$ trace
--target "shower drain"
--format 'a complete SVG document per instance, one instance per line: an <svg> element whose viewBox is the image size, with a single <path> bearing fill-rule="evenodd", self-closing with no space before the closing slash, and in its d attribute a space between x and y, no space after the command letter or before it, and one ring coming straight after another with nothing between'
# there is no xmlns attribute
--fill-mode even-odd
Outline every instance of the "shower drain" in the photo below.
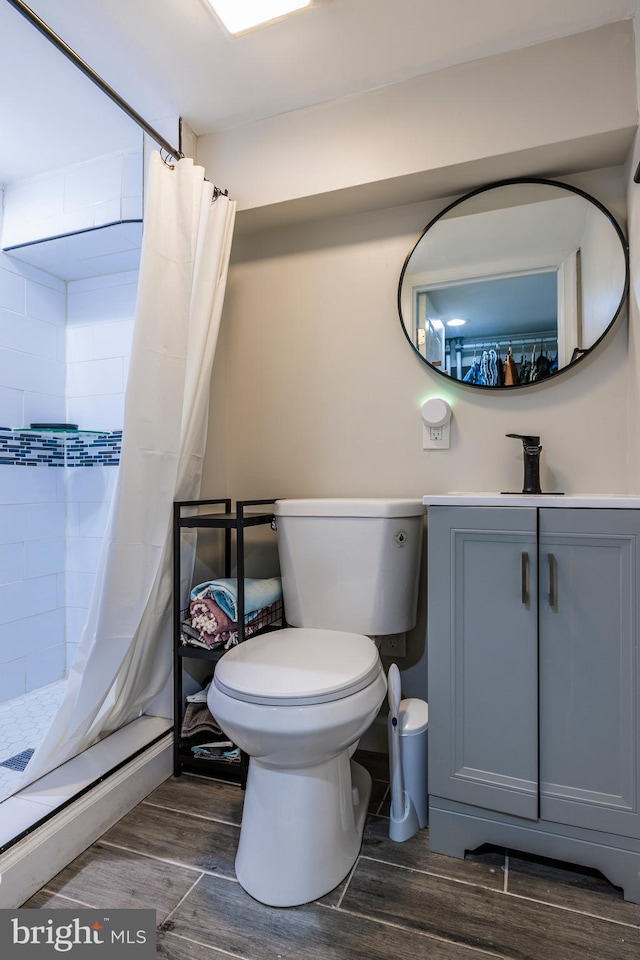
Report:
<svg viewBox="0 0 640 960"><path fill-rule="evenodd" d="M0 762L0 767L5 767L20 772L24 771L35 750L30 748L25 750L18 754L11 757L4 761Z"/></svg>

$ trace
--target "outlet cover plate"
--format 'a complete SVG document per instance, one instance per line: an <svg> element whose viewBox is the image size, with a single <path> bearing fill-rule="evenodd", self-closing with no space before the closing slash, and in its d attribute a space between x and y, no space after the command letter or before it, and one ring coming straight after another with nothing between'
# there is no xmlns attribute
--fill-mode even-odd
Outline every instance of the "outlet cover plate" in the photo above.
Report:
<svg viewBox="0 0 640 960"><path fill-rule="evenodd" d="M397 634L382 635L379 651L382 656L391 657L406 657L406 633L397 633Z"/></svg>
<svg viewBox="0 0 640 960"><path fill-rule="evenodd" d="M450 449L450 424L434 427L423 424L423 450L434 449Z"/></svg>

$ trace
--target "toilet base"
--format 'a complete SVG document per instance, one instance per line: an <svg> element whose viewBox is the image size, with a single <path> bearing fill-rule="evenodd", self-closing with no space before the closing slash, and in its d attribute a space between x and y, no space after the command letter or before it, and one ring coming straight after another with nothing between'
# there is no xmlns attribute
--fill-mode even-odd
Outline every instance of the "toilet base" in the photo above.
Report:
<svg viewBox="0 0 640 960"><path fill-rule="evenodd" d="M317 765L298 769L270 767L254 757L250 759L239 845L235 865L238 880L247 893L261 902L274 907L294 906L318 899L333 889L346 877L358 856L371 790L371 777L363 767L349 759L349 751L345 750L337 757Z"/></svg>

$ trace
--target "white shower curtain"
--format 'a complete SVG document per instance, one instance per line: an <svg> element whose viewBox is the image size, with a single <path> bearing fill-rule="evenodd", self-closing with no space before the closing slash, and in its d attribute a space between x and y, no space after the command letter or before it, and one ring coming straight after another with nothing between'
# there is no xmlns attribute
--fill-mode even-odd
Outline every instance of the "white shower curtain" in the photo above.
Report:
<svg viewBox="0 0 640 960"><path fill-rule="evenodd" d="M171 612L172 596L171 537L172 504L175 499L188 500L199 498L208 419L209 388L225 289L236 205L223 195L213 201L213 185L204 180L204 170L185 158L169 168L156 152L151 157L131 365L126 393L122 454L116 487L87 620L69 676L63 703L27 767L18 790L138 716L166 686L172 667Z"/></svg>

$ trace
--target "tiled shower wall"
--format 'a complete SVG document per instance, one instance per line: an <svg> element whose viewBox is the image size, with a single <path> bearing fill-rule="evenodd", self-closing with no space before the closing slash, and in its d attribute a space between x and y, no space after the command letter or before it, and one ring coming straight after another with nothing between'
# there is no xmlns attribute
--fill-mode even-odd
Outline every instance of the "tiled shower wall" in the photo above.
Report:
<svg viewBox="0 0 640 960"><path fill-rule="evenodd" d="M0 467L0 702L62 677L65 667L64 612L65 514L64 469L4 465ZM0 426L19 427L34 421L63 419L65 415L65 284L52 276L17 263L0 253Z"/></svg>
<svg viewBox="0 0 640 960"><path fill-rule="evenodd" d="M67 332L67 415L70 421L87 429L122 430L124 410L124 394L132 340L138 273L129 272L68 283ZM66 468L67 537L66 542L66 615L67 661L71 660L84 625L117 472L117 466Z"/></svg>
<svg viewBox="0 0 640 960"><path fill-rule="evenodd" d="M116 466L18 466L4 464L0 466L0 702L63 677L71 661L86 616L117 470ZM21 264L0 252L0 426L20 427L36 421L61 421L78 423L81 429L113 431L121 429L137 287L137 271L66 283L48 274Z"/></svg>

